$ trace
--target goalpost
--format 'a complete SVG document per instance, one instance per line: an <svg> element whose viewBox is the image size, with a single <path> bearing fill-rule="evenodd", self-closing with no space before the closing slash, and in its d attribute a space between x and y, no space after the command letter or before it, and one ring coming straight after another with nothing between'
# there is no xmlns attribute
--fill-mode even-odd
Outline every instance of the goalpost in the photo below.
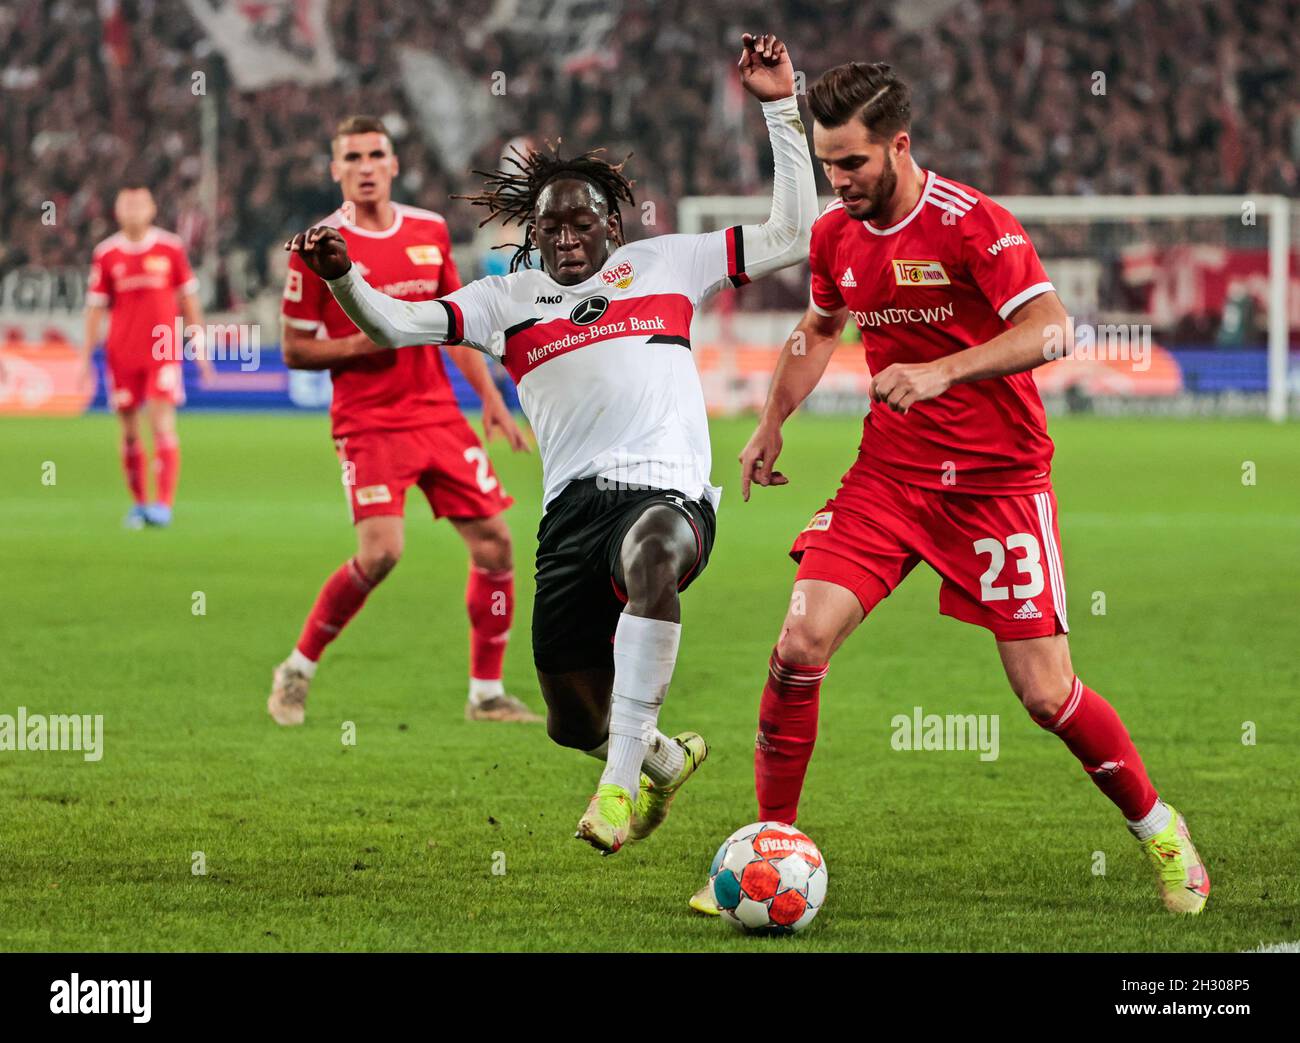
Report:
<svg viewBox="0 0 1300 1043"><path fill-rule="evenodd" d="M1025 225L1074 322L1096 334L1096 365L1053 363L1037 372L1044 395L1055 407L1103 412L1148 411L1187 415L1260 413L1283 422L1300 399L1300 358L1294 362L1289 345L1292 329L1300 329L1300 264L1292 260L1300 249L1300 204L1278 195L1212 196L1008 196L997 199ZM682 232L699 232L765 220L771 202L765 197L697 196L680 201L677 221ZM729 338L724 323L719 345L725 355ZM1105 358L1106 350L1118 347L1123 358Z"/></svg>

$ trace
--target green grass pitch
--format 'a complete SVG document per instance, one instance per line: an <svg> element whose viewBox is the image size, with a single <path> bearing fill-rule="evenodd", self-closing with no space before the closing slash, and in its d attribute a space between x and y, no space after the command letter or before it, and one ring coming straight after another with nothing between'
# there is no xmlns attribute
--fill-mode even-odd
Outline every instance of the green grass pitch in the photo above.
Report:
<svg viewBox="0 0 1300 1043"><path fill-rule="evenodd" d="M1052 424L1075 663L1080 675L1120 709L1161 792L1188 815L1215 886L1204 916L1179 922L1160 908L1148 868L1115 812L1057 740L1032 724L1006 687L989 634L937 615L937 577L921 568L844 647L824 684L821 736L801 807L801 826L820 843L829 863L829 901L812 929L795 939L748 939L685 908L720 840L755 816L751 758L758 697L793 575L785 548L851 462L860 424L852 419L805 418L789 424L782 466L793 484L740 502L733 463L752 421L715 421L716 477L726 485L713 564L684 600L684 647L661 724L703 732L714 752L656 836L605 860L571 836L599 773L595 762L550 744L542 727L471 724L462 719L467 651L463 548L448 525L432 525L418 492L409 499L406 558L322 661L304 729L279 730L264 713L271 668L288 652L321 581L354 547L325 417L183 415L184 471L172 530L127 532L113 419L0 420L0 712L104 714L105 750L98 764L72 752L0 752L0 950L1236 950L1300 938L1297 808L1300 670L1300 444L1294 428L1249 422L1066 419ZM506 671L509 688L538 705L528 641L539 492L539 461L493 446L493 457L513 495L519 605ZM891 750L891 717L917 706L930 713L1000 713L1000 756ZM1257 484L1242 484L1244 462L1254 462ZM343 744L344 721L355 724L356 745Z"/></svg>

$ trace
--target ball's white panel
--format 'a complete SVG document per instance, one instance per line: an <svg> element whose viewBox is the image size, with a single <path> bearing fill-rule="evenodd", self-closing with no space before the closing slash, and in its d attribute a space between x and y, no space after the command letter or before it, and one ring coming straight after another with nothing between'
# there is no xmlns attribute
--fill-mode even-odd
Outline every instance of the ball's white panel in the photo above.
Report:
<svg viewBox="0 0 1300 1043"><path fill-rule="evenodd" d="M812 868L800 855L790 855L773 863L780 875L779 891L792 890L802 891L807 886Z"/></svg>
<svg viewBox="0 0 1300 1043"><path fill-rule="evenodd" d="M813 907L820 907L824 902L827 888L828 878L824 864L810 874L807 886L807 900Z"/></svg>
<svg viewBox="0 0 1300 1043"><path fill-rule="evenodd" d="M730 845L723 859L722 867L729 869L739 878L745 866L755 859L752 847L747 839L742 838Z"/></svg>
<svg viewBox="0 0 1300 1043"><path fill-rule="evenodd" d="M762 928L770 924L767 904L756 902L748 898L742 898L735 911L736 917L750 930Z"/></svg>

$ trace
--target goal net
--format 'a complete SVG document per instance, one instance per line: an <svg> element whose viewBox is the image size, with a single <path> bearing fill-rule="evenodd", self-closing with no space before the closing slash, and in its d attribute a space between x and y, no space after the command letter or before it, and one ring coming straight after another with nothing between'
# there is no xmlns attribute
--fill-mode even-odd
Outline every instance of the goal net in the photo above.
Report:
<svg viewBox="0 0 1300 1043"><path fill-rule="evenodd" d="M1034 372L1049 410L1111 414L1141 412L1174 415L1265 415L1280 422L1300 406L1300 246L1300 205L1282 196L1002 197L998 200L1019 218L1036 247L1074 325L1075 356L1042 366ZM806 303L807 264L719 299L697 322L698 360L712 410L721 414L760 406L777 352ZM850 322L843 344L806 408L818 411L858 411L865 408L868 383L856 331ZM678 223L682 232L698 232L764 220L770 204L766 197L688 197L679 204Z"/></svg>

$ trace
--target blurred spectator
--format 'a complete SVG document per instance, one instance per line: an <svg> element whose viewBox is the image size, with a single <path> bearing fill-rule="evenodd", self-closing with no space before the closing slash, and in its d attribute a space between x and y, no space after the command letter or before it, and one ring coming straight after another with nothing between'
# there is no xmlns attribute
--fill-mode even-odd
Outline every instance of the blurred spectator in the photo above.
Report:
<svg viewBox="0 0 1300 1043"><path fill-rule="evenodd" d="M1300 0L971 0L951 6L925 29L904 31L881 5L835 0L623 0L601 59L566 74L540 34L481 29L494 11L501 23L499 0L437 0L385 4L330 0L328 22L344 74L328 88L283 84L247 94L234 89L209 41L181 2L121 0L125 39L107 46L96 5L76 0L11 0L0 7L0 275L19 265L84 265L94 244L112 231L111 196L129 171L149 178L160 207L159 222L192 238L216 233L218 250L249 248L255 270L265 281L268 250L286 234L331 211L337 199L328 174L327 136L338 118L353 111L386 115L408 132L396 143L404 171L398 198L445 213L457 242L472 238L478 218L450 194L473 186L468 170L442 170L403 94L394 48L400 43L427 49L459 64L485 91L498 70L509 79L497 136L478 151L474 166L494 165L509 138L563 139L566 152L603 145L618 159L630 152L638 198L656 203L654 232L671 231L672 201L685 194L749 193L762 183L767 162L758 110L729 111L724 92L742 28L780 33L807 79L845 60L888 60L914 84L916 151L922 162L991 193L1202 193L1277 192L1300 195L1300 78L1289 50L1300 37ZM190 78L201 69L220 113L219 220L214 230L198 219L200 118ZM41 220L47 203L54 203L55 222Z"/></svg>

